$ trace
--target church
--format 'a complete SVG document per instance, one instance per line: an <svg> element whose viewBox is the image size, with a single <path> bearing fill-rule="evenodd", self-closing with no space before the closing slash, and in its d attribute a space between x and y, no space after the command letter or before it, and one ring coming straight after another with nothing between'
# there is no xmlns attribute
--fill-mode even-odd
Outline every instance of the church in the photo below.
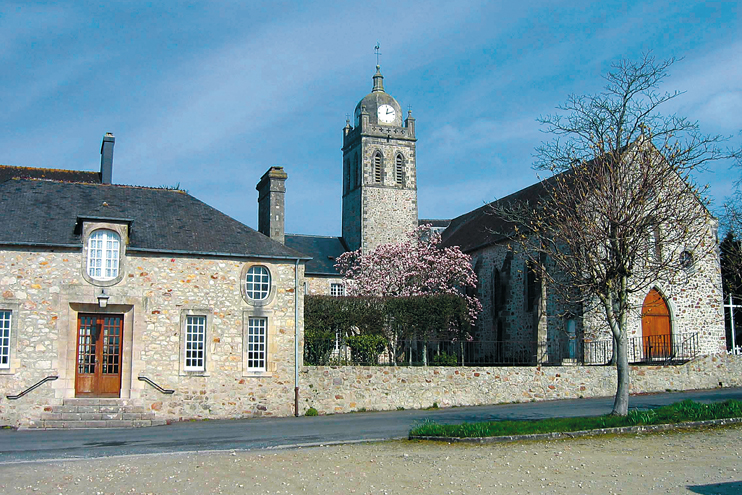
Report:
<svg viewBox="0 0 742 495"><path fill-rule="evenodd" d="M310 256L305 275L309 294L342 295L343 286L333 266L336 258L345 251L373 249L380 245L404 240L406 234L419 224L429 224L441 233L444 246L457 246L472 257L472 263L479 280L477 295L484 308L477 321L476 337L498 348L511 347L504 356L500 350L486 360L487 365L517 362L521 354L527 356L521 364L560 364L565 362L603 364L602 360L609 359L608 333L595 330L601 314L583 315L580 306L570 307L528 267L526 257L509 248L509 238L499 233L503 226L488 204L450 220L418 219L415 120L409 111L403 121L400 104L384 90L383 77L377 65L372 90L355 107L353 125L349 120L343 130L342 237L286 235L285 244ZM704 209L709 221L706 243L715 246L713 254L695 262L683 287L668 286L659 281L633 304L636 308L644 306L643 315L632 315L630 338L645 340L644 347L653 345L662 357L696 354L711 354L725 351L723 303L716 220ZM537 183L506 197L502 201L536 201L544 193L543 184ZM646 359L649 349L633 349L636 362ZM521 352L511 348L536 344L538 351Z"/></svg>
<svg viewBox="0 0 742 495"><path fill-rule="evenodd" d="M434 401L443 405L466 405L507 401L610 394L608 367L595 367L593 386L573 364L606 364L586 359L585 336L590 316L564 307L547 285L529 276L524 257L509 251L506 240L492 233L495 219L484 206L450 220L421 220L418 215L415 119L384 88L384 79L377 65L371 92L359 101L342 131L342 229L339 237L284 233L287 171L271 166L258 182L258 227L256 231L180 190L116 184L113 178L114 135L103 136L100 172L0 166L0 213L6 222L0 240L0 425L49 428L145 426L192 419L298 415L314 405L322 412L345 412L361 408L428 407ZM363 368L368 383L359 381L350 366L330 370L303 365L304 295L343 296L345 283L333 266L341 253L400 241L420 223L429 223L442 233L444 245L457 245L470 256L479 280L477 294L483 306L474 336L496 347L502 342L543 342L549 351L523 362L495 357L479 363L480 369L457 368L454 375L429 369ZM693 337L696 354L715 354L725 351L721 276L717 254L697 262L682 289L658 284L640 297L657 308L649 328L641 316L630 321L633 337L658 329L671 338L668 349ZM550 383L544 393L515 389L499 377L514 373L505 367L492 374L484 367L527 364L536 370L543 364L558 365L556 377L574 375L574 381L560 388ZM538 196L538 183L512 195L525 198ZM712 218L707 243L719 246ZM666 385L653 383L641 390L664 389ZM693 387L716 386L712 383L693 382ZM546 373L535 370L533 383Z"/></svg>

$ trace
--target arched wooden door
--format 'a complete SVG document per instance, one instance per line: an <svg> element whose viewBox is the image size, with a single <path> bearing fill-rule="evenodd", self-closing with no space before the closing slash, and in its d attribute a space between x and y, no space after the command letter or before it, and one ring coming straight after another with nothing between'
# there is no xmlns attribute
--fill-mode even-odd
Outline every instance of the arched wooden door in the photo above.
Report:
<svg viewBox="0 0 742 495"><path fill-rule="evenodd" d="M643 304L642 313L642 337L644 356L645 360L661 359L670 357L672 349L672 335L669 309L665 300L662 296L656 289L652 289L646 297Z"/></svg>

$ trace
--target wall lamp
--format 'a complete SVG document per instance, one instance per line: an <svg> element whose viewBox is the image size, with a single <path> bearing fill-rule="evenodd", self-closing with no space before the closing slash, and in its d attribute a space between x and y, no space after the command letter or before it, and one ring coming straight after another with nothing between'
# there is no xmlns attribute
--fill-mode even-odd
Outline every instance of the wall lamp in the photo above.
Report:
<svg viewBox="0 0 742 495"><path fill-rule="evenodd" d="M97 295L97 300L100 308L106 308L108 303L109 297L108 293L107 295L105 289L101 289L101 293Z"/></svg>

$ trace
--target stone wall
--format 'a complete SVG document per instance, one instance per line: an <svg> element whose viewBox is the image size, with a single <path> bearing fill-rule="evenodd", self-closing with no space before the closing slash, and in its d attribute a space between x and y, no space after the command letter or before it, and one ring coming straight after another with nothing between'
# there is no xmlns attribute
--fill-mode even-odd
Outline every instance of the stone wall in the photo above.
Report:
<svg viewBox="0 0 742 495"><path fill-rule="evenodd" d="M96 296L101 289L86 281L82 274L84 268L80 251L34 251L0 249L0 308L13 310L15 344L11 350L11 368L0 370L0 424L32 425L49 406L61 404L62 399L75 397L75 374L78 313L122 314L124 319L121 398L135 401L155 411L158 419L226 418L267 415L286 416L293 414L294 389L294 264L290 262L138 255L127 254L121 266L125 272L121 281L105 289L109 297L107 308L99 308ZM207 316L205 372L184 371L183 330L185 315L190 313ZM247 370L245 345L247 320L250 316L266 317L268 322L268 359L266 373ZM271 273L272 285L269 297L260 303L250 302L244 294L245 271L253 264L265 265ZM5 395L18 393L48 375L58 375L59 379L44 385L27 396L15 401L6 400ZM299 331L303 340L303 267L299 264ZM165 388L176 389L175 395L164 395L137 379L143 374Z"/></svg>
<svg viewBox="0 0 742 495"><path fill-rule="evenodd" d="M304 412L312 406L322 414L341 413L362 410L385 410L426 408L436 403L441 407L466 406L529 401L610 396L615 395L616 381L616 369L608 366L557 366L553 367L424 367L304 367L301 372L300 411ZM721 354L702 357L681 366L631 366L631 393L663 392L669 390L687 390L742 386L742 357Z"/></svg>
<svg viewBox="0 0 742 495"><path fill-rule="evenodd" d="M318 276L306 275L305 280L306 288L305 295L331 295L331 284L341 284L345 286L346 280L339 276L335 277L325 276Z"/></svg>

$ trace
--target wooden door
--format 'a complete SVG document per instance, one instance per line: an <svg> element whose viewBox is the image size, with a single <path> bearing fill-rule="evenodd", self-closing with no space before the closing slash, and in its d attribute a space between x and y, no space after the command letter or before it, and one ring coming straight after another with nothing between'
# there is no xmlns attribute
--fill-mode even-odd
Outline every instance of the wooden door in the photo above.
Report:
<svg viewBox="0 0 742 495"><path fill-rule="evenodd" d="M645 360L659 359L670 357L672 349L672 338L669 309L663 297L656 289L652 289L644 300L642 311L642 340Z"/></svg>
<svg viewBox="0 0 742 495"><path fill-rule="evenodd" d="M123 330L123 315L95 314L78 314L78 336L76 378L75 385L76 397L119 397L121 385L121 358Z"/></svg>

